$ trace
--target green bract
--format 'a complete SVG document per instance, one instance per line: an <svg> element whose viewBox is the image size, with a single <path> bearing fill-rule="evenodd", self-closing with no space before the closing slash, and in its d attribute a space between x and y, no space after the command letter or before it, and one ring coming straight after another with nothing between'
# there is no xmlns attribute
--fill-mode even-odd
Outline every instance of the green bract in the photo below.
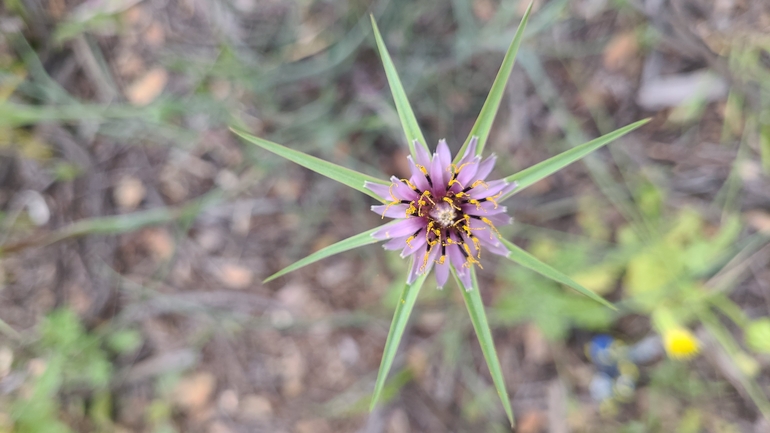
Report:
<svg viewBox="0 0 770 433"><path fill-rule="evenodd" d="M247 141L348 186L376 198L381 202L381 198L364 187L364 181L384 185L391 183L319 159L237 130L232 130ZM469 145L472 137L478 137L477 154L481 153L488 138L492 123L500 104L531 9L531 3L522 19L485 103L461 150L457 153L456 164ZM478 337L495 386L509 420L513 426L514 418L497 355L478 286L475 270L471 269L472 288L462 291L474 329ZM504 181L518 183L518 188L499 199L502 200L548 176L614 140L647 123L647 119L632 124L579 146L508 177ZM419 292L425 281L426 271L412 283L405 285L395 312L387 339L371 402L372 409L377 403L385 386L385 380L393 362L400 341ZM417 146L421 146L420 152L428 150L426 142L376 24L372 18L374 34L398 113L412 157L417 160ZM504 239L500 239L509 252L506 258L567 286L611 308L615 308L601 297ZM356 235L320 250L269 277L268 281L332 255L378 241L371 236L378 228ZM453 267L451 272L458 277Z"/></svg>

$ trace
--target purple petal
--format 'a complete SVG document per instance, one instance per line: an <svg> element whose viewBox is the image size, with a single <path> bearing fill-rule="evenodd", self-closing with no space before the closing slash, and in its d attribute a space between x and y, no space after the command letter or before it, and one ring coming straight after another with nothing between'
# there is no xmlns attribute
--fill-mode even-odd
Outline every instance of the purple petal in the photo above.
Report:
<svg viewBox="0 0 770 433"><path fill-rule="evenodd" d="M491 155L482 162L480 163L476 174L473 179L468 182L472 183L478 180L485 180L487 176L491 173L496 161L496 155Z"/></svg>
<svg viewBox="0 0 770 433"><path fill-rule="evenodd" d="M510 224L512 222L512 218L504 212L500 212L498 213L482 216L491 222L495 226L502 226ZM473 224L480 224L486 226L484 222L474 218L471 218L471 228L477 227Z"/></svg>
<svg viewBox="0 0 770 433"><path fill-rule="evenodd" d="M446 190L446 185L447 181L444 180L444 176L443 174L446 167L442 167L440 159L436 153L434 153L429 170L430 177L433 185L432 192L439 198L444 197Z"/></svg>
<svg viewBox="0 0 770 433"><path fill-rule="evenodd" d="M489 197L494 195L498 193L502 190L509 185L507 181L502 180L489 181L486 185L479 185L467 192L471 198L478 199Z"/></svg>
<svg viewBox="0 0 770 433"><path fill-rule="evenodd" d="M417 163L427 168L430 166L431 159L428 151L425 146L422 145L418 140L414 140L413 144L415 149L415 158Z"/></svg>
<svg viewBox="0 0 770 433"><path fill-rule="evenodd" d="M403 219L396 222L386 224L372 234L372 237L379 240L383 240L407 236L410 236L418 230L426 227L427 223L425 218L415 217L411 217L409 218Z"/></svg>
<svg viewBox="0 0 770 433"><path fill-rule="evenodd" d="M391 177L392 186L390 189L393 197L397 200L404 200L411 201L416 199L420 196L407 185L395 176Z"/></svg>
<svg viewBox="0 0 770 433"><path fill-rule="evenodd" d="M390 186L366 181L364 187L368 189L383 199L383 201L392 201L389 190Z"/></svg>
<svg viewBox="0 0 770 433"><path fill-rule="evenodd" d="M430 187L424 174L421 172L412 159L411 156L406 156L410 163L411 176L410 179L413 184L421 191L427 191Z"/></svg>
<svg viewBox="0 0 770 433"><path fill-rule="evenodd" d="M477 148L478 138L477 136L473 136L469 142L468 146L465 152L459 162L459 165L472 161L475 157L476 152Z"/></svg>
<svg viewBox="0 0 770 433"><path fill-rule="evenodd" d="M494 203L488 201L480 203L478 208L475 204L464 204L460 206L463 212L469 215L481 216L490 217L490 215L493 215L507 212L507 207L503 206L494 207Z"/></svg>
<svg viewBox="0 0 770 433"><path fill-rule="evenodd" d="M387 250L394 250L403 249L406 245L406 241L407 237L397 237L399 238L394 238L383 244L383 248Z"/></svg>
<svg viewBox="0 0 770 433"><path fill-rule="evenodd" d="M397 205L377 205L371 206L371 210L381 216L391 218L407 218L406 210L410 207L406 204L399 204Z"/></svg>
<svg viewBox="0 0 770 433"><path fill-rule="evenodd" d="M435 274L438 288L442 290L448 279L450 268L450 261L447 257L443 263L436 263L435 268L436 266ZM439 248L437 245L437 249Z"/></svg>
<svg viewBox="0 0 770 433"><path fill-rule="evenodd" d="M404 240L403 249L400 255L403 259L413 254L425 245L427 241L424 232L420 232L408 245L405 241L406 239L405 237Z"/></svg>
<svg viewBox="0 0 770 433"><path fill-rule="evenodd" d="M440 162L444 170L446 171L450 169L452 161L451 154L450 150L445 139L441 139L438 144L436 153L437 153ZM448 182L448 178L446 175L445 177Z"/></svg>
<svg viewBox="0 0 770 433"><path fill-rule="evenodd" d="M458 272L458 276L463 286L466 291L471 291L473 288L472 283L471 274L470 270L465 270L467 271L463 274L459 274Z"/></svg>
<svg viewBox="0 0 770 433"><path fill-rule="evenodd" d="M510 183L504 188L501 190L502 194L501 197L504 198L511 192L515 190L518 186L518 183L514 181L515 182Z"/></svg>
<svg viewBox="0 0 770 433"><path fill-rule="evenodd" d="M478 239L480 243L482 251L488 251L492 253L506 257L509 255L509 251L496 235L494 235L494 239L490 239L489 237L485 236L478 236L478 231L474 234Z"/></svg>
<svg viewBox="0 0 770 433"><path fill-rule="evenodd" d="M427 244L419 248L416 255L413 259L412 264L407 280L407 284L412 284L416 280L417 276L421 274L419 270L423 262L423 257L427 249Z"/></svg>
<svg viewBox="0 0 770 433"><path fill-rule="evenodd" d="M461 168L457 178L457 180L463 188L470 186L471 182L476 176L481 158L477 156L471 158L467 161L462 161L458 167L463 166L463 164L468 164Z"/></svg>
<svg viewBox="0 0 770 433"><path fill-rule="evenodd" d="M455 269L457 271L458 275L462 273L467 272L467 268L464 266L466 262L465 258L461 251L461 247L458 245L451 245L447 247L447 254L448 258L452 265Z"/></svg>

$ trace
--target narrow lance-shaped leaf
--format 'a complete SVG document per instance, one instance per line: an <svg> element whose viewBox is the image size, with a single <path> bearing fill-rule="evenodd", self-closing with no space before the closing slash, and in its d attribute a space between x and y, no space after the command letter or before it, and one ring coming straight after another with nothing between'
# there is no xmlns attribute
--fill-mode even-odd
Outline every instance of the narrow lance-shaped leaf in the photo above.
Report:
<svg viewBox="0 0 770 433"><path fill-rule="evenodd" d="M420 129L397 72L379 31L378 27L372 14L371 21L377 46L395 104L400 121L403 128L412 157L416 158L414 144L415 140L427 150L429 151L426 141Z"/></svg>
<svg viewBox="0 0 770 433"><path fill-rule="evenodd" d="M517 263L544 276L562 284L569 286L580 293L614 310L617 308L600 296L584 287L562 273L541 261L524 250L504 238L500 238L504 245L509 249L510 253L508 259Z"/></svg>
<svg viewBox="0 0 770 433"><path fill-rule="evenodd" d="M524 14L511 43L506 53L501 66L495 79L485 102L465 142L456 157L454 162L457 163L465 151L472 137L477 135L478 141L477 153L481 155L490 132L492 124L496 116L504 93L505 87L512 71L515 59L523 38L524 33L533 4L531 1Z"/></svg>
<svg viewBox="0 0 770 433"><path fill-rule="evenodd" d="M365 181L386 185L390 183L370 176L329 162L286 147L276 143L254 136L242 131L237 130L231 127L230 129L245 140L313 171L368 195L383 203L383 199L364 187Z"/></svg>
<svg viewBox="0 0 770 433"><path fill-rule="evenodd" d="M504 179L509 182L517 182L519 187L499 200L503 200L517 193L540 180L556 172L596 150L649 122L651 119L647 118L636 122L566 151L512 175Z"/></svg>
<svg viewBox="0 0 770 433"><path fill-rule="evenodd" d="M472 283L472 290L465 290L453 269L453 273L463 295L471 320L474 329L480 344L483 355L490 371L493 382L511 425L513 428L515 422L500 363L497 355L491 330L486 315L478 283L474 269L471 269Z"/></svg>
<svg viewBox="0 0 770 433"><path fill-rule="evenodd" d="M393 364L394 358L419 292L428 274L424 272L412 285L406 284L397 305L387 338L377 377L374 391L370 405L370 411L374 408L379 400L388 374Z"/></svg>
<svg viewBox="0 0 770 433"><path fill-rule="evenodd" d="M366 245L372 244L379 241L370 235L381 228L380 226L365 232L353 236L321 249L277 272L264 280L265 283L287 274L308 265L328 257Z"/></svg>

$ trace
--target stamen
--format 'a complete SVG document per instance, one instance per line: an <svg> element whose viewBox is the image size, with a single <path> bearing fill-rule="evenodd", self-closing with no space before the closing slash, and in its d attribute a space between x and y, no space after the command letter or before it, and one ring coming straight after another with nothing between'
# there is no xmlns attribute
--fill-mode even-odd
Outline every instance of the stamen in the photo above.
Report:
<svg viewBox="0 0 770 433"><path fill-rule="evenodd" d="M411 189L415 191L419 191L418 189L410 180L406 179L399 179L403 182Z"/></svg>
<svg viewBox="0 0 770 433"><path fill-rule="evenodd" d="M461 208L456 205L453 200L449 197L444 197L442 200L448 203L455 209L459 211L461 211Z"/></svg>
<svg viewBox="0 0 770 433"><path fill-rule="evenodd" d="M428 171L426 167L422 165L418 164L415 164L416 167L426 176L428 176Z"/></svg>
<svg viewBox="0 0 770 433"><path fill-rule="evenodd" d="M470 186L463 189L463 192L467 192L472 189L480 185L482 185L487 189L489 188L487 184L482 180L477 180Z"/></svg>
<svg viewBox="0 0 770 433"><path fill-rule="evenodd" d="M479 200L475 199L471 199L467 201L469 202L468 203L477 205L476 206L477 210L484 210L486 213L486 210L481 207L481 203Z"/></svg>
<svg viewBox="0 0 770 433"><path fill-rule="evenodd" d="M495 234L500 237L501 235L494 225L493 224L488 218L484 217L480 217L481 221L488 225Z"/></svg>
<svg viewBox="0 0 770 433"><path fill-rule="evenodd" d="M413 246L411 245L411 241L413 241L421 231L423 229L421 228L420 228L412 235L406 239L406 244L411 248L409 249L413 249Z"/></svg>

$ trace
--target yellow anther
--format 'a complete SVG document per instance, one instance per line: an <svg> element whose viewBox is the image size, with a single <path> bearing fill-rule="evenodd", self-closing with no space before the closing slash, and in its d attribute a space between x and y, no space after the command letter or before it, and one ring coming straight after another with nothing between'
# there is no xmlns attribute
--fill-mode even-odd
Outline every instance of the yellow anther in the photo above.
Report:
<svg viewBox="0 0 770 433"><path fill-rule="evenodd" d="M494 208L497 209L498 207L497 199L502 195L502 191L492 196L486 198L486 200L493 203L494 204Z"/></svg>
<svg viewBox="0 0 770 433"><path fill-rule="evenodd" d="M483 268L478 260L476 260L471 252L471 251L467 243L463 243L462 246L464 250L465 250L467 254L466 261L463 265L463 267L467 267L469 268L474 264L478 265L480 269L484 269Z"/></svg>
<svg viewBox="0 0 770 433"><path fill-rule="evenodd" d="M428 175L428 171L425 166L419 164L415 164L416 166L423 174L427 176Z"/></svg>
<svg viewBox="0 0 770 433"><path fill-rule="evenodd" d="M477 180L471 185L471 189L477 187L477 186L482 185L487 189L489 188L487 184L482 180Z"/></svg>
<svg viewBox="0 0 770 433"><path fill-rule="evenodd" d="M461 187L463 186L456 178L452 178L448 183L448 185L446 186L450 187L454 184L456 183L460 185Z"/></svg>
<svg viewBox="0 0 770 433"><path fill-rule="evenodd" d="M412 182L407 179L399 179L403 182L411 189L416 191L417 189L417 188Z"/></svg>
<svg viewBox="0 0 770 433"><path fill-rule="evenodd" d="M424 198L429 201L432 205L435 205L435 203L432 199L431 197L431 193L428 191L424 191L421 196L420 199Z"/></svg>
<svg viewBox="0 0 770 433"><path fill-rule="evenodd" d="M406 216L412 215L417 212L417 209L414 204L414 201L411 201L406 211Z"/></svg>
<svg viewBox="0 0 770 433"><path fill-rule="evenodd" d="M491 229L497 236L502 236L493 224L489 219L485 217L481 217L481 221L488 225Z"/></svg>
<svg viewBox="0 0 770 433"><path fill-rule="evenodd" d="M471 239L477 251L477 257L480 261L480 256L481 250L480 241L475 237L471 237Z"/></svg>
<svg viewBox="0 0 770 433"><path fill-rule="evenodd" d="M413 241L416 237L413 235L406 239L406 243L412 250L413 246L411 245L411 241Z"/></svg>
<svg viewBox="0 0 770 433"><path fill-rule="evenodd" d="M440 259L435 262L439 264L440 264L440 265L445 263L446 256L443 256L443 255L439 258Z"/></svg>
<svg viewBox="0 0 770 433"><path fill-rule="evenodd" d="M461 208L457 206L451 198L447 197L443 197L443 199L442 200L448 203L455 209L459 211L461 211Z"/></svg>
<svg viewBox="0 0 770 433"><path fill-rule="evenodd" d="M468 201L470 204L474 204L476 206L477 210L484 210L481 206L481 202L480 202L476 199L471 199Z"/></svg>

